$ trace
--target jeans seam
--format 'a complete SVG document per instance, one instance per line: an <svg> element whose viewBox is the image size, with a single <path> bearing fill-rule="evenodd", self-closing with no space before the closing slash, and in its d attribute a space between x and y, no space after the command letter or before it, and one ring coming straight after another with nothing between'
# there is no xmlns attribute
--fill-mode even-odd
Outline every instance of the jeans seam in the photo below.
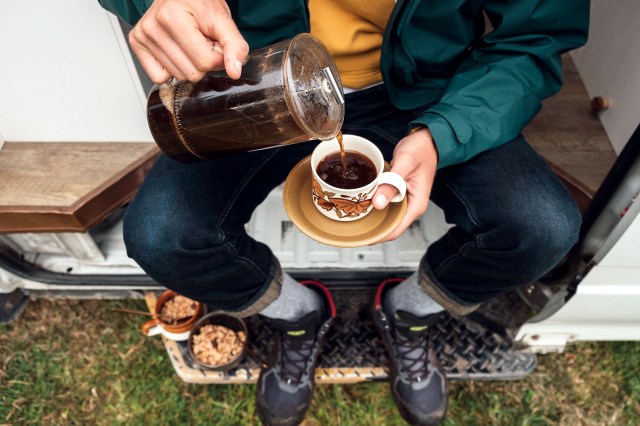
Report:
<svg viewBox="0 0 640 426"><path fill-rule="evenodd" d="M473 242L467 242L460 246L456 253L452 254L443 260L437 268L433 269L433 273L437 276L438 275L442 272L444 268L448 266L454 259L462 256L462 252L466 249L466 247L473 245Z"/></svg>
<svg viewBox="0 0 640 426"><path fill-rule="evenodd" d="M481 222L473 212L470 206L459 193L440 176L436 175L436 179L438 179L444 186L448 188L451 192L461 203L464 207L467 214L469 218L475 226L481 229L485 228L484 224Z"/></svg>
<svg viewBox="0 0 640 426"><path fill-rule="evenodd" d="M281 150L279 149L274 149L272 153L262 159L250 173L248 173L240 184L238 188L234 193L234 195L229 201L225 207L221 215L217 225L221 231L224 240L225 236L225 232L222 228L222 224L226 219L233 205L239 197L240 193L244 190L248 183L263 166L274 156Z"/></svg>
<svg viewBox="0 0 640 426"><path fill-rule="evenodd" d="M234 253L236 259L243 263L247 265L257 273L258 277L264 280L266 279L268 274L266 274L259 268L257 264L250 259L240 255L236 248L230 242L226 241L224 244L230 249L232 253Z"/></svg>
<svg viewBox="0 0 640 426"><path fill-rule="evenodd" d="M481 239L482 234L478 233L479 234L475 234L474 238L476 245L479 249L485 250L487 248L483 245L485 244L482 244Z"/></svg>

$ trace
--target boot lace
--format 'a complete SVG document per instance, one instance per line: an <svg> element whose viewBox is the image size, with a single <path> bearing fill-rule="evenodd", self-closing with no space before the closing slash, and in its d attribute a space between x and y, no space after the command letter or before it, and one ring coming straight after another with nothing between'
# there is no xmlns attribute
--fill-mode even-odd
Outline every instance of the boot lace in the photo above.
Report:
<svg viewBox="0 0 640 426"><path fill-rule="evenodd" d="M295 383L299 383L305 371L307 363L310 359L315 341L314 337L304 340L293 340L284 335L281 341L281 373L282 377L288 384Z"/></svg>
<svg viewBox="0 0 640 426"><path fill-rule="evenodd" d="M397 332L395 334L397 356L400 363L401 370L405 372L411 381L420 381L428 375L428 335L427 333L411 338L407 338Z"/></svg>

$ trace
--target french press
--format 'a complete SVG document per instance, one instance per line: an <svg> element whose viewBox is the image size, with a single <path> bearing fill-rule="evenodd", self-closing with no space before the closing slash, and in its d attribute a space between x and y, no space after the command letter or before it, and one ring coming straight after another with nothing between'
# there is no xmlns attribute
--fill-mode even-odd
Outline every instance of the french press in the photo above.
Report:
<svg viewBox="0 0 640 426"><path fill-rule="evenodd" d="M249 55L238 80L231 80L224 71L209 71L202 80L196 83L173 80L154 86L148 98L147 111L148 123L154 139L162 151L175 160L188 163L217 158L227 155L296 143L314 139L327 140L335 137L340 130L344 119L344 97L340 78L335 63L322 43L309 34L303 33L291 39L253 51Z"/></svg>

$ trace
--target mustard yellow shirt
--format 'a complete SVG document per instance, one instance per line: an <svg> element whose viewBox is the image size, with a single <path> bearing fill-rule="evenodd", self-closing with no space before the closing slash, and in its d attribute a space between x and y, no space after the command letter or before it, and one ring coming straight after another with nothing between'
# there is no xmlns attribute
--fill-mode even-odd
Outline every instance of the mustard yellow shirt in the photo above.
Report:
<svg viewBox="0 0 640 426"><path fill-rule="evenodd" d="M309 0L311 34L321 40L326 46L333 57L339 70L343 85L348 88L359 89L382 81L380 70L380 59L383 33L392 10L395 4L395 0Z"/></svg>

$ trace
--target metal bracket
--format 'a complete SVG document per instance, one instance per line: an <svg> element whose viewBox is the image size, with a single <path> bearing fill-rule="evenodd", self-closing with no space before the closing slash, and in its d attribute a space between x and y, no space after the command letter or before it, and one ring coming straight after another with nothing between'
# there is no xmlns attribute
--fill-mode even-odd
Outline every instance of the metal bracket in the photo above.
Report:
<svg viewBox="0 0 640 426"><path fill-rule="evenodd" d="M529 352L538 353L551 353L555 352L562 353L568 342L575 340L575 336L571 334L564 334L546 333L544 334L528 334L524 335L521 341L528 347Z"/></svg>
<svg viewBox="0 0 640 426"><path fill-rule="evenodd" d="M0 324L7 324L12 322L20 315L27 305L28 297L21 290L16 290L12 292L5 294L0 293Z"/></svg>
<svg viewBox="0 0 640 426"><path fill-rule="evenodd" d="M345 103L344 98L342 91L335 78L330 68L326 67L322 70L329 84L331 91L334 95L339 104L341 105Z"/></svg>

